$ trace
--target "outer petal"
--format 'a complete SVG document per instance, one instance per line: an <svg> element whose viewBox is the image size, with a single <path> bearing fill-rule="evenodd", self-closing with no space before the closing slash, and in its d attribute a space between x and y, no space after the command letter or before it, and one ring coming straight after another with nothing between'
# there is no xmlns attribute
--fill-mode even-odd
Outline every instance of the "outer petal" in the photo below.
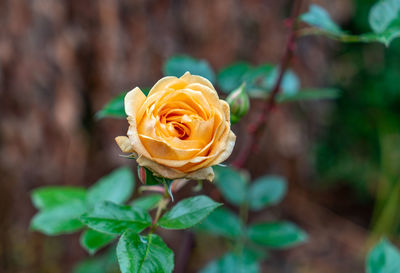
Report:
<svg viewBox="0 0 400 273"><path fill-rule="evenodd" d="M140 88L137 87L127 93L124 99L125 111L128 116L136 116L136 114L146 99L146 97L140 89Z"/></svg>
<svg viewBox="0 0 400 273"><path fill-rule="evenodd" d="M205 179L211 182L213 181L214 177L214 173L212 167L207 167L188 174L187 177L187 178L197 180L201 180Z"/></svg>
<svg viewBox="0 0 400 273"><path fill-rule="evenodd" d="M130 125L127 134L129 138L131 145L135 151L139 154L143 154L150 157L149 154L141 142L137 130L137 115L138 111L139 111L146 99L146 97L139 88L135 88L126 94L124 101L125 109L128 116L128 121Z"/></svg>
<svg viewBox="0 0 400 273"><path fill-rule="evenodd" d="M180 79L185 81L188 84L195 83L199 83L206 86L210 88L216 92L214 87L211 82L207 79L203 77L196 75L191 75L189 71L187 71L184 75L180 77Z"/></svg>
<svg viewBox="0 0 400 273"><path fill-rule="evenodd" d="M172 84L178 81L178 78L173 76L166 76L168 77L164 77L157 82L151 89L148 94L148 97L152 96L154 94L167 88Z"/></svg>
<svg viewBox="0 0 400 273"><path fill-rule="evenodd" d="M155 173L155 175L171 179L186 178L199 180L206 179L212 181L214 177L214 173L211 167L209 167L189 173L185 173L171 168L166 167L155 162L143 156L138 156L137 163L141 166L145 167L149 169Z"/></svg>
<svg viewBox="0 0 400 273"><path fill-rule="evenodd" d="M119 136L115 138L115 140L117 144L121 150L122 152L127 153L133 153L135 152L133 147L130 142L129 138L125 136Z"/></svg>

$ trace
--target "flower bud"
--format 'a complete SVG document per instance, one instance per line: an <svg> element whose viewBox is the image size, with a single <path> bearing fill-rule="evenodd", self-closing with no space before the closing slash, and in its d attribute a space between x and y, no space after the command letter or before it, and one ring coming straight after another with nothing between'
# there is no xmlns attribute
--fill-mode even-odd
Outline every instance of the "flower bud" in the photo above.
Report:
<svg viewBox="0 0 400 273"><path fill-rule="evenodd" d="M230 119L232 124L237 123L243 116L247 114L248 110L249 110L250 104L249 98L245 90L245 83L243 83L243 84L231 93L226 99L230 107Z"/></svg>
<svg viewBox="0 0 400 273"><path fill-rule="evenodd" d="M138 175L139 179L142 184L146 184L147 174L147 172L145 168L140 166L138 166Z"/></svg>

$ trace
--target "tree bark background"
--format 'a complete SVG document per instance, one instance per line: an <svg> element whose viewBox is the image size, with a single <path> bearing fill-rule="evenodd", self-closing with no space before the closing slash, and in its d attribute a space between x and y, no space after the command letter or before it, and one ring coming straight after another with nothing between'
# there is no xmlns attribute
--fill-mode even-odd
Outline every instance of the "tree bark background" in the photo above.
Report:
<svg viewBox="0 0 400 273"><path fill-rule="evenodd" d="M1 0L0 6L0 273L54 273L69 272L75 263L87 256L79 246L78 235L47 237L29 230L29 222L35 211L30 202L29 192L36 187L50 185L70 185L89 186L117 166L131 163L118 156L120 152L113 140L115 136L126 134L127 121L106 119L97 122L93 115L113 96L136 87L151 87L162 75L162 65L165 59L174 54L187 54L208 60L214 68L218 69L236 60L244 60L255 64L279 62L288 33L282 20L288 16L290 1L258 0L241 1L237 0L174 1L116 0L87 1L77 0L62 1L54 0ZM276 172L286 175L294 185L292 195L274 215L287 216L301 222L303 213L314 213L291 208L300 203L307 207L307 201L293 193L297 187L312 176L312 168L309 162L310 144L321 128L321 123L329 109L328 103L307 104L305 119L292 114L292 108L285 107L274 113L269 127L273 128L273 133L263 136L259 154L250 160L251 172L255 177L267 172ZM335 237L330 241L323 232L324 222L314 225L317 242L303 248L278 254L266 268L275 272L341 272L344 267L355 273L360 267L360 260L354 255L343 260L343 242ZM312 42L306 40L301 42L294 68L301 78L303 86L321 85L328 80L330 56L326 49L333 46L328 42ZM329 9L337 20L346 20L351 13L351 1L317 1ZM188 272L193 272L206 262L199 252L202 242L198 242L196 250ZM245 124L253 117L251 112L242 124L233 127L238 136L237 146L246 141ZM179 247L179 233L171 233L168 241L174 248ZM312 268L307 260L313 255L322 255L321 261ZM357 233L359 229L348 222L349 234ZM327 267L328 260L340 261L338 267ZM363 236L353 238L354 246L363 241ZM253 101L252 111L256 113L259 102ZM343 223L333 216L330 221ZM254 215L255 220L266 215Z"/></svg>

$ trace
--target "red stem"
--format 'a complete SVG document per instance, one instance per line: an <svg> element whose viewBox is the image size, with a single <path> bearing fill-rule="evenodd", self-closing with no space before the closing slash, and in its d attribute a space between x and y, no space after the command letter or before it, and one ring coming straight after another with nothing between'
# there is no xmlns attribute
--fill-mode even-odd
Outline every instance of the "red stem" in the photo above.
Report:
<svg viewBox="0 0 400 273"><path fill-rule="evenodd" d="M278 77L268 99L266 99L264 103L260 114L253 124L248 127L249 136L249 140L245 144L237 158L232 164L237 168L242 168L247 161L251 154L255 152L257 144L258 144L264 128L265 128L268 114L273 110L276 103L276 97L281 89L281 85L284 74L290 63L294 55L296 44L296 39L297 37L296 32L297 18L300 13L301 4L302 0L294 0L293 4L291 17L289 18L287 22L290 26L290 32L284 55L281 60Z"/></svg>

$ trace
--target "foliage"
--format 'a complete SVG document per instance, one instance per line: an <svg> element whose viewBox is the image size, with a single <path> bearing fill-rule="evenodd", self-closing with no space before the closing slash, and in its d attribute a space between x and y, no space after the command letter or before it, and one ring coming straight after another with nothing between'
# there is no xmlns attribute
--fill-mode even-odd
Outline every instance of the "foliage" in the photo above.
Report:
<svg viewBox="0 0 400 273"><path fill-rule="evenodd" d="M277 176L263 176L250 183L247 177L234 169L229 167L215 166L214 170L216 174L216 185L226 200L235 205L240 206L240 217L231 211L225 208L220 208L211 213L204 221L194 228L198 232L205 233L216 236L221 236L233 242L234 248L220 258L209 263L200 273L205 273L216 272L221 273L252 272L259 272L259 263L261 259L265 257L265 251L272 249L279 249L291 247L298 245L307 241L307 234L291 222L269 222L247 223L247 219L248 209L257 211L279 203L283 198L286 192L287 183L283 177ZM254 245L265 249L254 252Z"/></svg>
<svg viewBox="0 0 400 273"><path fill-rule="evenodd" d="M400 254L399 250L394 247L388 240L384 238L372 249L368 255L366 263L366 273L395 273L400 272Z"/></svg>
<svg viewBox="0 0 400 273"><path fill-rule="evenodd" d="M302 32L304 34L318 34L327 36L327 37L339 40L343 42L379 42L389 46L390 44L395 38L400 37L400 0L380 0L370 9L369 16L369 22L370 28L374 31L371 33L366 33L358 35L351 35L341 29L337 24L333 22L328 12L320 6L313 4L310 7L308 12L300 16L300 20L314 27Z"/></svg>
<svg viewBox="0 0 400 273"><path fill-rule="evenodd" d="M32 200L35 206L40 210L32 220L31 227L35 230L51 235L55 235L71 233L86 227L81 236L80 243L90 254L94 254L100 249L108 245L119 237L117 251L120 268L123 273L142 272L172 272L174 266L173 253L167 246L160 237L154 234L156 227L171 229L181 229L190 227L199 223L211 212L221 204L215 202L206 196L199 196L188 198L179 202L159 219L153 219L148 212L163 202L162 196L153 194L136 199L128 205L123 205L131 198L135 185L134 177L130 169L123 167L102 178L98 182L88 189L68 187L46 187L35 190L32 194ZM90 260L78 266L74 272L108 272L104 265L110 264L106 258L98 260ZM150 180L154 180L154 177L146 176Z"/></svg>
<svg viewBox="0 0 400 273"><path fill-rule="evenodd" d="M31 228L49 235L65 234L75 232L85 228L81 235L80 244L91 254L117 240L117 259L122 273L143 272L172 272L174 265L174 253L155 232L159 228L180 230L194 227L195 231L223 237L231 242L232 247L221 257L211 262L202 269L202 273L210 273L260 272L260 260L265 259L266 251L297 246L307 240L307 234L294 224L286 221L274 221L248 222L249 211L259 211L278 204L287 192L287 184L284 178L270 175L261 177L250 183L248 175L241 171L228 167L215 166L216 185L225 200L239 208L239 215L206 196L201 195L187 198L168 208L169 197L173 202L173 180L157 177L145 168L139 168L139 176L145 187L155 187L159 190L163 191L164 195L154 194L138 198L127 204L135 189L135 180L130 168L121 168L102 178L94 185L88 189L73 187L44 187L32 192L32 202L39 211L32 219ZM234 63L222 68L216 74L206 60L199 60L189 56L180 55L167 59L163 68L164 75L181 77L186 71L207 78L225 94L232 94L231 108L235 111L235 90L246 98L261 99L275 99L277 103L285 103L309 100L339 98L340 92L334 88L309 88L301 89L300 79L293 70L267 63L255 66L242 61ZM369 25L373 32L357 35L353 35L339 27L322 7L313 4L306 13L295 19L302 21L311 27L296 30L296 36L319 34L345 42L380 42L389 46L394 39L400 36L400 0L380 0L369 10ZM367 264L367 272L398 272L400 253L386 240L382 240L369 254ZM96 114L98 118L110 117L125 118L124 97L126 92L113 99ZM79 265L74 272L108 272L113 269L108 255L98 260L90 260ZM386 168L388 175L382 179L389 181L382 192L384 198L391 192L399 193L399 189L392 187L390 179L398 179L399 175L389 163ZM379 204L380 215L388 216L400 199L399 194L392 194L386 203ZM387 134L393 133L387 120L379 129L375 136L384 147ZM237 122L247 113L249 104L242 109L238 103L236 116L231 120ZM271 93L281 75L282 79L278 96L274 98ZM382 157L391 159L391 154L382 147ZM387 106L382 99L379 104ZM369 102L371 98L366 96L365 100ZM355 161L351 156L346 160ZM157 207L156 213L150 212ZM359 120L356 114L354 120ZM395 72L392 77L398 76Z"/></svg>

